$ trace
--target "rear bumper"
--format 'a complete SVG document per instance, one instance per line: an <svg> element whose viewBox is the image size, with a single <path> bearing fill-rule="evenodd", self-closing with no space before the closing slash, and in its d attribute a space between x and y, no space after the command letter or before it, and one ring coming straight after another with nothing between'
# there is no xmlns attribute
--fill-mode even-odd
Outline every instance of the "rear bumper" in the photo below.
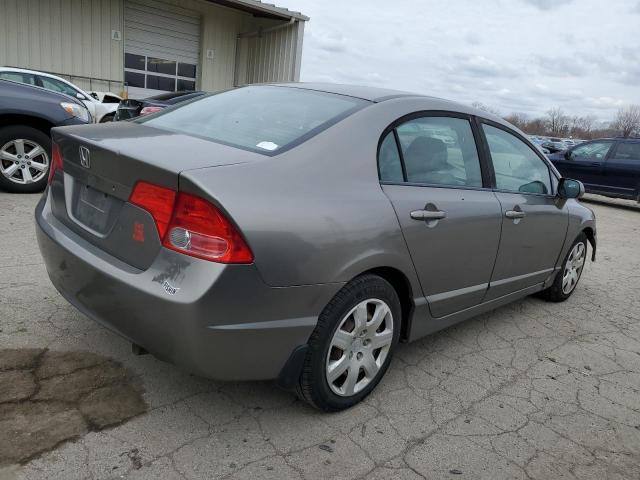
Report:
<svg viewBox="0 0 640 480"><path fill-rule="evenodd" d="M322 309L342 285L335 284L277 288L266 286L254 265L223 265L193 258L163 248L151 267L142 271L123 263L92 245L58 221L51 213L48 190L36 208L36 227L38 243L51 281L58 291L80 311L163 360L179 365L194 373L219 380L260 380L277 378L295 347L306 343Z"/></svg>

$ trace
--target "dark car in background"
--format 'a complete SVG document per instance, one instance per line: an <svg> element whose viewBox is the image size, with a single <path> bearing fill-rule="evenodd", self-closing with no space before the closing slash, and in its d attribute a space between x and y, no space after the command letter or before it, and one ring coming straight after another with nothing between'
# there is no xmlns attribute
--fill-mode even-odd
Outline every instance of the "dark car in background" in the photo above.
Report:
<svg viewBox="0 0 640 480"><path fill-rule="evenodd" d="M562 175L579 180L584 184L587 192L613 197L640 200L640 138L609 138L584 142L565 151L549 155L550 159Z"/></svg>
<svg viewBox="0 0 640 480"><path fill-rule="evenodd" d="M562 139L558 138L552 138L544 142L540 145L551 153L561 152L567 150L567 145Z"/></svg>
<svg viewBox="0 0 640 480"><path fill-rule="evenodd" d="M24 193L41 191L46 186L51 156L51 144L50 131L52 127L91 123L91 117L85 105L77 99L62 93L55 92L39 87L7 80L0 80L0 188L11 192Z"/></svg>
<svg viewBox="0 0 640 480"><path fill-rule="evenodd" d="M207 92L197 91L180 91L161 94L143 99L128 99L121 101L115 114L114 121L125 120L157 112L167 107L193 99L203 95Z"/></svg>

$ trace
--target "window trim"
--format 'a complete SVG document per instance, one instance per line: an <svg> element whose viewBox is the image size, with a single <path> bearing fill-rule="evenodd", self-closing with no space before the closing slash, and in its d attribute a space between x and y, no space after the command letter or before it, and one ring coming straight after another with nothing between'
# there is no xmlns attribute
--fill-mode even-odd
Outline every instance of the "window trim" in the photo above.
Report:
<svg viewBox="0 0 640 480"><path fill-rule="evenodd" d="M484 190L488 191L492 190L490 176L490 171L485 163L486 160L483 155L481 149L481 140L480 135L475 124L475 117L472 115L454 111L440 110L420 110L403 115L392 122L385 128L380 136L376 153L376 166L378 173L378 177L380 185L393 185L419 187L446 188L461 190ZM437 184L418 182L409 182L407 179L406 169L404 161L404 157L397 131L397 127L412 120L427 117L444 117L461 119L468 121L474 140L480 166L482 186L456 185ZM380 152L382 144L386 137L390 132L393 132L401 164L404 182L382 181L380 171Z"/></svg>
<svg viewBox="0 0 640 480"><path fill-rule="evenodd" d="M557 197L557 185L561 177L549 159L547 158L532 145L534 144L524 136L507 126L483 117L476 117L484 145L484 153L486 156L486 160L491 172L492 191L499 193L509 193L534 196L540 197L553 198ZM514 136L525 143L544 164L548 169L551 188L551 193L547 194L528 192L518 192L510 190L497 188L497 186L494 167L487 138L483 128L483 124L491 126Z"/></svg>

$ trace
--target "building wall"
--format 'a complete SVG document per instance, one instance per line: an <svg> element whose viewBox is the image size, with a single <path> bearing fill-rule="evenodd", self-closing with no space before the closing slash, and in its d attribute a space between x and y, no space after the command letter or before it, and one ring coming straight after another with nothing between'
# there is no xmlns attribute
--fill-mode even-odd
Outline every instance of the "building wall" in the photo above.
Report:
<svg viewBox="0 0 640 480"><path fill-rule="evenodd" d="M69 77L74 75L111 80L111 84L74 78L69 79L84 89L110 90L118 94L122 88L123 72L124 27L123 20L125 0L0 0L0 65L20 67L46 71ZM237 40L238 34L253 32L287 22L274 20L258 19L247 13L213 4L204 0L154 0L159 4L165 4L168 10L179 8L200 12L202 21L199 88L210 91L220 90L247 83L298 80L304 22L299 22L273 32ZM120 41L110 39L112 30L119 30L123 36ZM213 59L207 57L207 50L213 50Z"/></svg>
<svg viewBox="0 0 640 480"><path fill-rule="evenodd" d="M239 84L285 81L298 81L300 76L300 68L304 22L296 22L282 28L253 36L242 38L240 44L242 59L241 63L246 67L240 71L241 72ZM267 30L283 22L263 21L256 26Z"/></svg>
<svg viewBox="0 0 640 480"><path fill-rule="evenodd" d="M111 30L123 30L122 20L123 0L0 0L0 65L35 69L52 72L106 79L116 81L110 88L116 92L121 88L123 75L123 42L111 40ZM109 85L98 82L91 86L97 90L105 88ZM88 82L72 79L79 86L89 88Z"/></svg>

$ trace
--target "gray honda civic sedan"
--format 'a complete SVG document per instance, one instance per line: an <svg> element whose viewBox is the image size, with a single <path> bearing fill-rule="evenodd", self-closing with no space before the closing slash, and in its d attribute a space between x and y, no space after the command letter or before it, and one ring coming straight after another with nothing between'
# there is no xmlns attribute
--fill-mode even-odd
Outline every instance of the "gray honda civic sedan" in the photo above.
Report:
<svg viewBox="0 0 640 480"><path fill-rule="evenodd" d="M383 89L321 84L279 84L246 87L208 96L126 123L54 128L50 182L36 210L38 241L52 283L77 309L131 341L135 347L201 375L222 380L274 379L316 407L329 412L346 408L362 400L381 380L399 343L407 342L534 293L552 301L565 301L574 291L584 267L589 243L595 259L596 233L594 214L576 200L584 191L581 183L563 178L523 133L494 115L440 99Z"/></svg>

